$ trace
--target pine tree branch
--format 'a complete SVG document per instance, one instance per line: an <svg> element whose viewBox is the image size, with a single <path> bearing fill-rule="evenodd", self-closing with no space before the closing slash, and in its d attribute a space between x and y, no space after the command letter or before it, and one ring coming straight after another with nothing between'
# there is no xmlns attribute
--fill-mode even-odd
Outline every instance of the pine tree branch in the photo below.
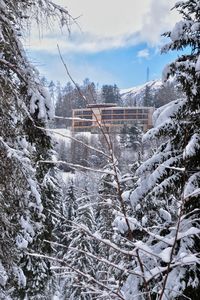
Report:
<svg viewBox="0 0 200 300"><path fill-rule="evenodd" d="M112 267L117 269L125 274L131 274L140 277L144 278L143 277L142 275L136 272L134 272L130 270L122 268L118 265L117 265L110 261L104 258L93 254L87 251L82 250L77 248L72 247L68 247L64 245L59 243L53 242L46 240L43 241L46 242L50 244L56 245L67 249L73 250L75 252L79 252L87 255L88 256L106 264ZM55 269L54 266L53 269ZM58 269L60 268L58 267L57 267Z"/></svg>
<svg viewBox="0 0 200 300"><path fill-rule="evenodd" d="M65 260L51 257L49 256L40 254L27 252L26 254L31 256L43 258L56 262L64 264L70 269L79 275L80 275L85 278L90 282L94 282L95 283L99 286L108 291L112 294L118 297L119 299L124 300L126 299L119 294L119 293L114 291L107 286L97 280L93 277L79 270L68 264Z"/></svg>
<svg viewBox="0 0 200 300"><path fill-rule="evenodd" d="M184 206L185 200L183 195L182 193L181 204L181 205L179 209L179 213L177 221L177 223L174 240L171 251L170 256L169 262L167 266L166 274L164 278L162 289L159 296L158 300L162 300L163 297L165 293L165 290L171 267L173 259L174 252L177 244L179 231L180 230L181 220L183 213ZM184 159L183 163L184 167L183 181L185 184L187 176L186 173L186 162ZM184 141L186 145L187 136L187 133L186 131L184 138ZM184 158L184 153L183 156Z"/></svg>

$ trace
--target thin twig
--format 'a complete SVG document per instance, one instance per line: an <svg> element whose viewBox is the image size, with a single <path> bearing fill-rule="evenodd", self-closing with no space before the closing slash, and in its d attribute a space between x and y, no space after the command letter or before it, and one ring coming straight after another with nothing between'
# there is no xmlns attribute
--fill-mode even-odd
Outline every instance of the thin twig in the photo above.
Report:
<svg viewBox="0 0 200 300"><path fill-rule="evenodd" d="M35 126L39 129L44 130L44 131L53 133L63 137L66 138L70 139L88 148L89 149L99 153L103 155L108 159L110 159L109 155L108 155L104 152L85 143L84 142L77 139L69 135L63 134L59 132L58 132L54 129L48 129L43 127Z"/></svg>
<svg viewBox="0 0 200 300"><path fill-rule="evenodd" d="M66 266L67 267L76 273L82 276L88 280L89 281L91 281L95 283L111 293L119 298L119 299L124 300L125 300L119 293L114 291L107 286L103 284L97 280L93 277L75 268L70 265L64 260L40 254L27 252L26 254L31 256L43 258L48 259L53 261L58 262L63 264L63 262Z"/></svg>

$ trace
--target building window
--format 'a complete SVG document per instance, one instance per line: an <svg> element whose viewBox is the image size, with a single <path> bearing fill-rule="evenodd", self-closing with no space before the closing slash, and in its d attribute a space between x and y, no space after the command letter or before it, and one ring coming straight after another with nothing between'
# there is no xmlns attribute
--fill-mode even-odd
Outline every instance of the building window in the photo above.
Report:
<svg viewBox="0 0 200 300"><path fill-rule="evenodd" d="M84 110L86 111L82 111L82 114L85 115L92 115L92 111Z"/></svg>
<svg viewBox="0 0 200 300"><path fill-rule="evenodd" d="M112 119L112 115L111 114L107 115L103 115L102 113L102 120L108 119Z"/></svg>
<svg viewBox="0 0 200 300"><path fill-rule="evenodd" d="M126 109L125 112L125 114L136 114L137 113L137 109Z"/></svg>
<svg viewBox="0 0 200 300"><path fill-rule="evenodd" d="M82 126L91 126L92 124L92 122L88 121L90 122L86 122L82 123L85 124Z"/></svg>
<svg viewBox="0 0 200 300"><path fill-rule="evenodd" d="M82 110L77 110L79 111L75 111L74 113L77 117L77 115L82 115Z"/></svg>
<svg viewBox="0 0 200 300"><path fill-rule="evenodd" d="M124 109L119 109L117 110L118 109L114 110L113 111L114 116L115 114L119 114L123 115L124 113Z"/></svg>
<svg viewBox="0 0 200 300"><path fill-rule="evenodd" d="M133 115L129 114L131 115L127 115L126 114L125 119L136 119L138 117L135 115Z"/></svg>
<svg viewBox="0 0 200 300"><path fill-rule="evenodd" d="M113 115L113 119L124 119L124 115Z"/></svg>
<svg viewBox="0 0 200 300"><path fill-rule="evenodd" d="M102 115L105 114L112 114L112 110L102 110Z"/></svg>
<svg viewBox="0 0 200 300"><path fill-rule="evenodd" d="M93 114L89 115L81 116L85 119L92 119L92 115Z"/></svg>
<svg viewBox="0 0 200 300"><path fill-rule="evenodd" d="M111 124L113 122L110 120L105 120L101 123L104 124L104 123L107 124Z"/></svg>
<svg viewBox="0 0 200 300"><path fill-rule="evenodd" d="M137 118L140 119L148 119L148 115L144 114L138 114Z"/></svg>

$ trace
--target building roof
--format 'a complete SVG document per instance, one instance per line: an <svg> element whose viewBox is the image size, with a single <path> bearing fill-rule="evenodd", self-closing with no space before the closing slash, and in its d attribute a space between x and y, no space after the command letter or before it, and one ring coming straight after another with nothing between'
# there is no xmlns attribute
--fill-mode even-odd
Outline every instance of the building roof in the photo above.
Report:
<svg viewBox="0 0 200 300"><path fill-rule="evenodd" d="M99 103L97 104L89 104L85 107L90 108L104 108L111 107L115 107L118 105L115 103Z"/></svg>

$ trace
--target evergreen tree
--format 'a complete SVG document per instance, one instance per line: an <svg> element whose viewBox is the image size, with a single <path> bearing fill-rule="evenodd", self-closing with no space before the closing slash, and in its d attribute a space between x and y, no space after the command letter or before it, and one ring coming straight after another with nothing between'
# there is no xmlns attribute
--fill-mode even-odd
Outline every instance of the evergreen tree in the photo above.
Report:
<svg viewBox="0 0 200 300"><path fill-rule="evenodd" d="M68 18L67 13L49 1L12 1L2 0L0 4L0 27L1 37L0 44L1 48L0 71L0 159L1 178L0 183L0 222L1 226L0 241L0 267L1 271L0 294L0 299L49 299L47 292L47 284L51 275L49 262L45 259L27 254L31 252L49 254L52 248L42 242L44 238L51 239L52 232L52 220L50 215L47 211L51 211L54 200L53 182L50 174L53 170L51 165L41 162L51 159L52 154L51 137L37 127L46 127L48 120L52 117L53 107L46 91L39 80L37 72L28 62L19 38L23 31L24 20L30 20L29 16L51 16L59 15Z"/></svg>
<svg viewBox="0 0 200 300"><path fill-rule="evenodd" d="M164 52L171 50L178 50L186 48L191 50L191 54L184 54L164 69L164 80L173 74L181 85L186 97L168 104L157 110L154 116L155 120L155 128L146 133L146 138L160 139L162 142L156 153L136 170L139 176L138 187L131 193L130 200L135 211L135 215L141 227L141 235L134 234L140 241L138 245L140 253L140 261L144 266L145 282L135 276L130 276L124 287L126 299L131 299L133 292L144 292L152 299L182 299L187 298L195 300L199 299L200 288L199 255L199 235L200 231L199 224L200 217L199 213L200 185L199 175L200 165L200 139L199 135L200 121L199 113L200 105L199 101L200 97L200 47L199 43L200 29L200 13L198 0L180 1L174 6L182 16L182 20L177 23L172 31L165 34L172 41L163 48ZM145 293L140 295L137 299L146 299ZM137 271L140 265L136 258L135 262ZM146 256L145 252L151 254Z"/></svg>
<svg viewBox="0 0 200 300"><path fill-rule="evenodd" d="M115 103L119 105L120 105L121 99L121 97L119 89L116 84L112 85L103 85L101 90L101 94L102 100L106 103Z"/></svg>
<svg viewBox="0 0 200 300"><path fill-rule="evenodd" d="M69 81L63 89L62 100L62 112L59 112L59 115L67 118L71 118L72 116L72 109L77 108L76 99L77 98L75 89ZM72 123L71 119L63 119L63 127L70 127Z"/></svg>
<svg viewBox="0 0 200 300"><path fill-rule="evenodd" d="M155 107L157 108L162 106L170 102L184 97L184 92L183 94L182 89L179 83L178 85L176 81L168 81L164 83L155 95L154 98Z"/></svg>
<svg viewBox="0 0 200 300"><path fill-rule="evenodd" d="M96 103L97 101L97 96L96 87L94 83L95 82L89 82L91 81L87 78L83 81L83 85L82 90L83 94L85 97L87 101L87 104Z"/></svg>
<svg viewBox="0 0 200 300"><path fill-rule="evenodd" d="M87 78L83 81L83 85L80 85L77 90L77 87L73 87L71 83L69 81L62 89L59 82L57 85L56 91L57 95L56 108L55 107L56 112L56 116L60 117L64 117L64 118L56 119L56 127L70 127L72 123L71 119L72 115L72 110L78 108L86 108L87 105L91 103L96 103L97 101L97 94L95 84L92 82ZM67 119L63 119L65 118L69 118Z"/></svg>
<svg viewBox="0 0 200 300"><path fill-rule="evenodd" d="M71 143L71 154L70 161L75 164L79 164L84 166L88 166L89 160L89 150L87 146L81 144L76 141L72 140ZM75 133L75 138L87 145L89 144L89 141L88 136L87 136L82 133L77 133L76 135Z"/></svg>
<svg viewBox="0 0 200 300"><path fill-rule="evenodd" d="M64 106L63 95L62 89L60 83L61 82L57 82L56 91L57 96L55 108L55 116L58 117L65 117L65 115L63 113ZM65 120L61 118L60 120L59 118L57 119L56 117L55 122L55 126L58 128L66 127L64 126L65 124Z"/></svg>
<svg viewBox="0 0 200 300"><path fill-rule="evenodd" d="M95 277L95 266L96 264L93 258L86 254L94 254L94 249L93 244L91 240L86 233L79 228L74 227L74 224L71 224L72 227L71 232L65 232L68 236L69 241L68 250L64 256L64 260L71 263L70 264L73 268L93 277ZM69 268L69 275L65 275L65 281L64 285L63 298L66 299L74 300L78 299L83 300L88 300L93 299L92 295L88 289L87 285L89 286L85 278L79 274L72 272ZM91 201L88 195L87 194L87 190L82 193L81 197L74 199L77 207L73 219L74 223L83 226L87 227L91 232L95 232L95 224L93 210L91 205ZM72 210L69 217L72 218ZM72 199L72 195L70 195L70 199Z"/></svg>
<svg viewBox="0 0 200 300"><path fill-rule="evenodd" d="M124 242L121 238L121 232L116 230L117 226L116 225L121 219L122 214L118 191L116 181L116 175L113 169L112 163L104 167L105 172L108 172L108 174L104 174L101 178L99 189L98 206L97 205L96 218L97 230L98 234L101 238L106 239L114 243L120 247L123 245L123 247L127 247L123 243ZM118 270L112 266L107 264L103 262L98 262L97 269L96 278L101 282L107 285L110 289L117 290L119 287L122 280L123 274ZM125 260L122 254L120 258L117 251L110 247L102 243L99 243L96 248L97 256L103 257L110 262L117 265L122 263L125 267ZM116 167L117 175L119 178L121 177L120 172ZM108 296L104 296L106 297L102 299L107 299Z"/></svg>
<svg viewBox="0 0 200 300"><path fill-rule="evenodd" d="M71 158L70 153L69 155L71 149L70 148L71 145L69 145L63 140L59 140L57 145L56 146L57 156L59 161L65 162L70 161L71 163ZM65 163L60 163L59 168L61 170L65 172L68 172L72 170L72 168Z"/></svg>
<svg viewBox="0 0 200 300"><path fill-rule="evenodd" d="M128 129L127 125L124 125L121 130L120 133L120 143L123 148L126 148L127 147L128 139Z"/></svg>
<svg viewBox="0 0 200 300"><path fill-rule="evenodd" d="M130 148L131 148L136 151L136 150L140 151L141 149L142 132L137 126L133 126L128 129L128 136L127 147Z"/></svg>
<svg viewBox="0 0 200 300"><path fill-rule="evenodd" d="M153 96L151 92L151 89L149 85L147 85L146 84L145 89L143 100L143 106L147 107L151 107L154 106L154 100Z"/></svg>
<svg viewBox="0 0 200 300"><path fill-rule="evenodd" d="M52 81L50 81L48 85L48 87L49 93L51 97L54 101L55 103L55 96L56 90L55 83Z"/></svg>

